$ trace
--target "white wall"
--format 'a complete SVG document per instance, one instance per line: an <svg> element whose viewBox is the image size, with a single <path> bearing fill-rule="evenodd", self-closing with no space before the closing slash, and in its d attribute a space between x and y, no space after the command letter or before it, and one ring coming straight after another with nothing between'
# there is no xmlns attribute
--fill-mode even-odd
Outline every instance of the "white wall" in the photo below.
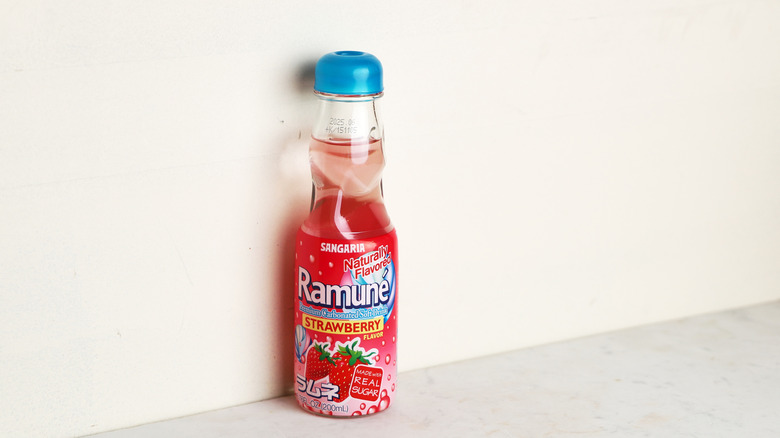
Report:
<svg viewBox="0 0 780 438"><path fill-rule="evenodd" d="M309 74L315 58L331 50L354 49L374 52L385 63L387 155L385 192L401 243L401 369L406 370L630 326L780 298L780 5L774 1L681 0L624 2L619 0L326 2L54 1L0 1L0 436L81 435L278 396L291 387L291 235L308 209L309 184L305 150L314 101Z"/></svg>

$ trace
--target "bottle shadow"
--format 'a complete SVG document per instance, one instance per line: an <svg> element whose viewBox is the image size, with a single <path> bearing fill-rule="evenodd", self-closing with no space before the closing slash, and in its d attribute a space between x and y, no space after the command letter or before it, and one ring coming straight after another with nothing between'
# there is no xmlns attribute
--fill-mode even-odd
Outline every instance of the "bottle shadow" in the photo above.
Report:
<svg viewBox="0 0 780 438"><path fill-rule="evenodd" d="M272 282L263 281L264 285L272 287L271 308L259 309L269 320L268 328L272 330L274 340L263 340L269 354L265 355L262 366L271 368L271 374L276 381L271 386L277 389L277 395L291 394L293 390L294 333L295 291L295 243L297 231L308 213L310 205L310 180L308 160L308 143L311 133L310 107L314 105L313 89L315 60L302 62L296 70L289 92L298 94L292 117L297 120L285 120L275 144L278 160L272 183L280 193L274 198L282 200L278 203L276 227L272 232L276 259ZM263 393L268 393L268 388L260 388Z"/></svg>

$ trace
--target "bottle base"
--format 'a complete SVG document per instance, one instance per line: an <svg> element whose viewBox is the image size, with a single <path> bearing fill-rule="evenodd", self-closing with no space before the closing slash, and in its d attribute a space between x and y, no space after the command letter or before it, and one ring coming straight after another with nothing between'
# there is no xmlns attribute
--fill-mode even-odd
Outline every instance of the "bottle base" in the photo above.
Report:
<svg viewBox="0 0 780 438"><path fill-rule="evenodd" d="M361 404L360 409L349 413L349 408L345 405L341 406L330 404L323 404L318 408L310 406L298 398L297 403L302 410L310 414L322 417L333 418L340 418L345 419L373 415L386 411L391 405L388 401L380 401L375 405L368 406L367 404Z"/></svg>

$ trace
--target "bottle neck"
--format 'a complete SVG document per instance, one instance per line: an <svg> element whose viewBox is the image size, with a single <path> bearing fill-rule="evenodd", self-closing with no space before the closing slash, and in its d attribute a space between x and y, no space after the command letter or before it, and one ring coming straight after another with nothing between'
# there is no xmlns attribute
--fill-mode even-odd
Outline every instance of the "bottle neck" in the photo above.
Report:
<svg viewBox="0 0 780 438"><path fill-rule="evenodd" d="M383 131L378 106L378 99L381 95L355 97L318 94L320 101L318 118L313 128L310 153L313 187L312 207L309 216L303 224L303 230L312 235L337 239L352 239L373 237L390 232L393 228L385 209L382 194L381 177L384 161L382 142Z"/></svg>
<svg viewBox="0 0 780 438"><path fill-rule="evenodd" d="M319 100L319 109L315 124L311 135L317 140L335 143L369 143L369 142L383 139L383 128L379 108L379 103L382 93L366 96L353 96L333 95L315 92Z"/></svg>

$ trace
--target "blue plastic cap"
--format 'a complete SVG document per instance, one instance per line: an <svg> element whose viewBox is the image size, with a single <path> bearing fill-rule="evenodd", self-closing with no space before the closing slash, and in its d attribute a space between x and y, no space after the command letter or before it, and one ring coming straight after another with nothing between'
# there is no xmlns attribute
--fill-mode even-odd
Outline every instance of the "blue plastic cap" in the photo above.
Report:
<svg viewBox="0 0 780 438"><path fill-rule="evenodd" d="M326 54L320 58L316 65L314 90L323 93L341 95L373 95L383 92L382 66L379 60L369 53L357 51L339 51Z"/></svg>

